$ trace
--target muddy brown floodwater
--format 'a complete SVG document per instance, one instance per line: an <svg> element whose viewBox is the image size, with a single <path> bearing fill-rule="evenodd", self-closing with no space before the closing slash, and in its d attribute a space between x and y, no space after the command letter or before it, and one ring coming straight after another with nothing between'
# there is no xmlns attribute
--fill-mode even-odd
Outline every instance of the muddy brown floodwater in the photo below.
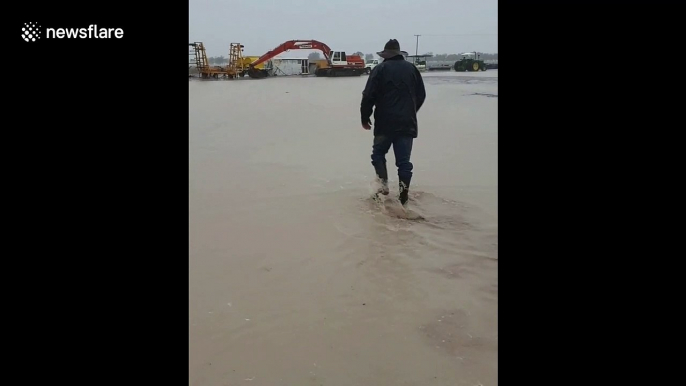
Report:
<svg viewBox="0 0 686 386"><path fill-rule="evenodd" d="M189 386L306 386L497 385L498 220L497 213L497 70L481 73L424 73L428 99L419 113L419 134L413 149L414 176L411 187L410 220L392 199L377 204L369 196L374 172L370 162L372 135L359 126L359 102L366 78L312 78L286 77L257 80L189 81L189 239L189 374ZM397 178L392 150L388 155L391 196L397 195Z"/></svg>

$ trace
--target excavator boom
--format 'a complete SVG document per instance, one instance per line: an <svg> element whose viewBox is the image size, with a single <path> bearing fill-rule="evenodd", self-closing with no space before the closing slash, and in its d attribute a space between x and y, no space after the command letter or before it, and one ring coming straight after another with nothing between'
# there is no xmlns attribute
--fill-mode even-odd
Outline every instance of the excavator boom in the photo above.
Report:
<svg viewBox="0 0 686 386"><path fill-rule="evenodd" d="M322 51L326 59L330 62L330 58L329 56L331 49L324 43L314 40L291 40L283 43L272 50L267 52L258 59L250 64L252 68L267 61L284 52L295 49L314 49Z"/></svg>

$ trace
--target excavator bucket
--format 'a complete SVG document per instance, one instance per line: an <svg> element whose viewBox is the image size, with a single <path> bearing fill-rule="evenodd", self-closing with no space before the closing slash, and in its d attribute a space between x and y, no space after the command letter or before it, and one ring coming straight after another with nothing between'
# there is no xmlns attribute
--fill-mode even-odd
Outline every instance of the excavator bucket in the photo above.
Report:
<svg viewBox="0 0 686 386"><path fill-rule="evenodd" d="M260 69L254 67L250 67L247 72L250 78L259 79L267 77L267 73L266 70Z"/></svg>

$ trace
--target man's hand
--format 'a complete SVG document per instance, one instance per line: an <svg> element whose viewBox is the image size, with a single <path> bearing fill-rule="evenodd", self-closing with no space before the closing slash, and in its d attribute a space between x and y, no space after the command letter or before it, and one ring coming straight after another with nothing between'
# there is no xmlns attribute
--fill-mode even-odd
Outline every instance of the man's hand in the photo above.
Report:
<svg viewBox="0 0 686 386"><path fill-rule="evenodd" d="M371 122L368 121L367 123L362 122L362 127L366 130L371 130Z"/></svg>

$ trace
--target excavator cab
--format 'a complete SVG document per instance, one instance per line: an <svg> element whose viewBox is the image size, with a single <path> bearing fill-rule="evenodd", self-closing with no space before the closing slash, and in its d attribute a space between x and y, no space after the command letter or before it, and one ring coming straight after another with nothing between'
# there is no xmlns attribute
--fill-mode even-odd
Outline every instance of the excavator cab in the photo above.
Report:
<svg viewBox="0 0 686 386"><path fill-rule="evenodd" d="M343 51L332 51L328 54L331 59L331 65L338 66L346 66L348 65L346 55L347 54Z"/></svg>

